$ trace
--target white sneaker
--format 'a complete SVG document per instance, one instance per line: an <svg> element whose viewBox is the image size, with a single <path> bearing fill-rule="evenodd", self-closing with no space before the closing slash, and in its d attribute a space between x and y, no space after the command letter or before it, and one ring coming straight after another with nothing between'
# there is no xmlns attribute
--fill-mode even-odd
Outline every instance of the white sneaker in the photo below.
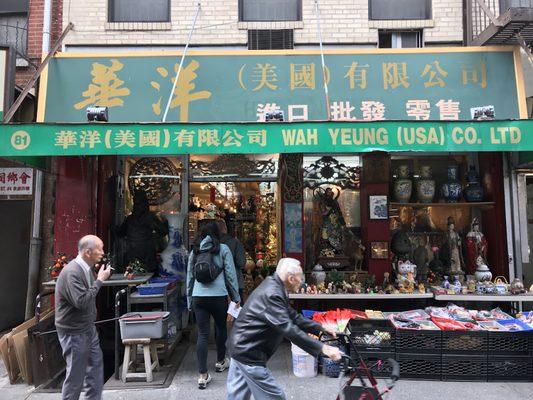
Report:
<svg viewBox="0 0 533 400"><path fill-rule="evenodd" d="M215 371L218 372L222 372L227 369L229 368L230 362L229 358L226 357L222 362L216 362L215 367Z"/></svg>
<svg viewBox="0 0 533 400"><path fill-rule="evenodd" d="M202 389L206 389L207 385L211 382L212 378L210 374L208 374L206 379L201 376L199 377L198 382L198 388L204 390Z"/></svg>

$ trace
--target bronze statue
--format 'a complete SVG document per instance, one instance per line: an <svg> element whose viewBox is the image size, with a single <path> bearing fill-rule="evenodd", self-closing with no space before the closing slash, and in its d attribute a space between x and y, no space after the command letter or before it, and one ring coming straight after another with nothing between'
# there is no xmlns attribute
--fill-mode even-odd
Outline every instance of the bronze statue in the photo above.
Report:
<svg viewBox="0 0 533 400"><path fill-rule="evenodd" d="M133 208L132 213L126 217L123 223L116 229L117 236L126 238L126 262L127 264L136 259L142 262L148 272L156 272L158 267L156 256L158 251L162 251L164 247L160 245L163 239L168 233L168 227L167 223L160 220L154 212L150 211L147 197L144 191L137 191L134 195Z"/></svg>

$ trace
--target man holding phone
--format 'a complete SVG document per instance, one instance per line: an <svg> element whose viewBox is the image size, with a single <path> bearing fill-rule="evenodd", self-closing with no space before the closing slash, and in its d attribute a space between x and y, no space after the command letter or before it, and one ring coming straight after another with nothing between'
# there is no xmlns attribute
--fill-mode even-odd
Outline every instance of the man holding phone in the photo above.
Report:
<svg viewBox="0 0 533 400"><path fill-rule="evenodd" d="M88 235L81 238L78 244L78 256L63 269L58 277L55 289L55 322L58 336L66 363L66 375L62 390L62 400L78 400L85 382L87 387L84 399L91 400L101 400L102 394L104 377L103 372L103 358L98 336L94 323L96 319L96 308L95 299L104 281L108 279L111 273L111 269L109 265L101 267L95 280L92 270L95 264L101 260L104 253L102 240L95 235Z"/></svg>

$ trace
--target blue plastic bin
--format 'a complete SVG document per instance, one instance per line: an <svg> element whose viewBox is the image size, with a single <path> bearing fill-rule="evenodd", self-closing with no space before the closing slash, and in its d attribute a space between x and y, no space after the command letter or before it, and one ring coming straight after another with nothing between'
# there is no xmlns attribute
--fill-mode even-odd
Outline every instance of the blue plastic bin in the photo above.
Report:
<svg viewBox="0 0 533 400"><path fill-rule="evenodd" d="M169 284L168 282L164 283L150 283L144 284L137 286L137 288L139 295L164 295L166 292L168 288Z"/></svg>

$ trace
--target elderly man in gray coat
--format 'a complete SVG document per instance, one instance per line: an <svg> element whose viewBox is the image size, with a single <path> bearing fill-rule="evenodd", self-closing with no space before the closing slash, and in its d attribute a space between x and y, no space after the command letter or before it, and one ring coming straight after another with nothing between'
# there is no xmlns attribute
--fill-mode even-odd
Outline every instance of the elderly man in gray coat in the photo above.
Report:
<svg viewBox="0 0 533 400"><path fill-rule="evenodd" d="M61 272L58 278L55 290L55 322L58 335L66 363L66 376L62 390L62 400L78 400L85 382L87 389L84 399L91 400L98 400L102 399L103 381L103 358L98 336L94 323L97 315L95 300L102 283L109 278L111 271L110 266L105 266L100 269L95 281L92 269L102 258L104 253L102 240L96 236L88 235L81 238L78 244L78 256L67 265Z"/></svg>

